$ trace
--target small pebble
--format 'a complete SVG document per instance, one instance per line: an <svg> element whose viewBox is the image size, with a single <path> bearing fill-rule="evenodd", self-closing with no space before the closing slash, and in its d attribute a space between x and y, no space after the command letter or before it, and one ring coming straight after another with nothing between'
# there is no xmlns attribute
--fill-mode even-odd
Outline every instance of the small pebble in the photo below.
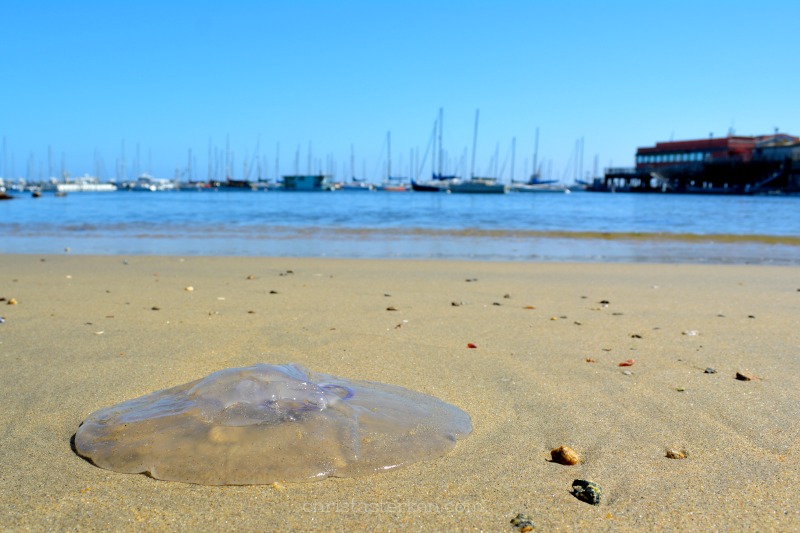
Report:
<svg viewBox="0 0 800 533"><path fill-rule="evenodd" d="M452 301L450 305L455 307L463 305L463 302L456 301Z"/></svg>
<svg viewBox="0 0 800 533"><path fill-rule="evenodd" d="M626 367L631 366L635 364L635 360L631 359L629 359L618 363L618 366L622 367Z"/></svg>
<svg viewBox="0 0 800 533"><path fill-rule="evenodd" d="M580 463L580 456L574 450L567 446L561 446L550 451L552 462L558 463L564 465L574 465Z"/></svg>
<svg viewBox="0 0 800 533"><path fill-rule="evenodd" d="M685 451L681 450L681 451L673 449L671 449L666 452L665 457L672 459L684 459L687 457L687 453Z"/></svg>
<svg viewBox="0 0 800 533"><path fill-rule="evenodd" d="M188 292L190 292L194 291L194 287L192 286L186 286L184 290Z"/></svg>
<svg viewBox="0 0 800 533"><path fill-rule="evenodd" d="M696 336L698 335L698 331L694 330L684 330L683 332L682 330L682 335L687 336Z"/></svg>
<svg viewBox="0 0 800 533"><path fill-rule="evenodd" d="M709 374L713 374L717 373L716 369L715 369L711 367L707 367L704 371L704 373Z"/></svg>
<svg viewBox="0 0 800 533"><path fill-rule="evenodd" d="M756 379L756 376L753 375L747 372L736 372L735 378L738 380L745 381L751 381Z"/></svg>
<svg viewBox="0 0 800 533"><path fill-rule="evenodd" d="M6 323L4 322L6 321L5 317L0 317L0 324Z"/></svg>
<svg viewBox="0 0 800 533"><path fill-rule="evenodd" d="M7 300L7 305L17 305L18 303L16 299L12 297Z"/></svg>
<svg viewBox="0 0 800 533"><path fill-rule="evenodd" d="M385 309L388 311L398 311L398 309L397 308L393 306L390 306Z"/></svg>
<svg viewBox="0 0 800 533"><path fill-rule="evenodd" d="M677 386L676 391L681 392L685 392L686 389L683 387L678 387Z"/></svg>
<svg viewBox="0 0 800 533"><path fill-rule="evenodd" d="M519 513L516 517L511 520L510 523L521 532L526 533L531 531L534 529L535 525L531 516L527 515L528 514Z"/></svg>
<svg viewBox="0 0 800 533"><path fill-rule="evenodd" d="M472 343L468 343L467 346L468 348L472 349L476 349L477 347L476 345Z"/></svg>
<svg viewBox="0 0 800 533"><path fill-rule="evenodd" d="M278 291L274 290L270 290L269 293L270 294L278 294Z"/></svg>
<svg viewBox="0 0 800 533"><path fill-rule="evenodd" d="M629 376L633 375L633 372L629 370L625 370L621 373L624 375Z"/></svg>
<svg viewBox="0 0 800 533"><path fill-rule="evenodd" d="M599 505L602 497L602 488L597 483L587 480L575 479L572 484L572 493L577 499L593 505Z"/></svg>

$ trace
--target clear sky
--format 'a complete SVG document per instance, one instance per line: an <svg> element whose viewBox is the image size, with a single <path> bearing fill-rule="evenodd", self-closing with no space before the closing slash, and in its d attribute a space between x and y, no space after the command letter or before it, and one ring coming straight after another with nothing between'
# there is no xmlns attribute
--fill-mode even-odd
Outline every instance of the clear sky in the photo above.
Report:
<svg viewBox="0 0 800 533"><path fill-rule="evenodd" d="M211 151L214 169L220 169L226 152L231 153L233 177L242 178L247 160L254 179L256 158L267 164L262 172L274 179L276 158L282 174L307 171L334 170L339 179L349 176L352 150L357 176L380 182L385 173L387 132L391 132L392 173L408 175L411 159L423 159L440 108L444 109L443 140L447 168L470 174L475 112L480 110L475 173L510 176L512 139L516 138L515 180L531 170L537 127L539 131L538 158L546 175L570 181L575 177L578 140L583 139L583 173L592 171L596 155L600 166L631 166L636 148L660 141L735 134L800 133L800 65L797 53L799 1L693 0L651 1L421 0L172 1L0 0L0 134L6 141L0 156L0 176L47 177L50 155L58 172L62 161L73 176L88 173L114 178L124 153L127 178L136 170L172 178L178 168L185 178L191 148L195 178L206 179Z"/></svg>

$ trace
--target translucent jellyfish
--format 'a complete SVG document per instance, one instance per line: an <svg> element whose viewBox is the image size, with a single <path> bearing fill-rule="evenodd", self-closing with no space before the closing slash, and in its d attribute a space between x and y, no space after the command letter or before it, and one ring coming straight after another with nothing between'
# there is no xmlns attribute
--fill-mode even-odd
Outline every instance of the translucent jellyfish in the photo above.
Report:
<svg viewBox="0 0 800 533"><path fill-rule="evenodd" d="M345 379L309 371L300 366L259 364L249 367L225 369L198 380L95 411L81 424L74 438L76 452L99 467L123 473L143 473L158 479L209 485L236 485L319 480L329 476L348 477L367 475L442 456L455 446L456 440L472 432L469 414L436 398L393 385Z"/></svg>

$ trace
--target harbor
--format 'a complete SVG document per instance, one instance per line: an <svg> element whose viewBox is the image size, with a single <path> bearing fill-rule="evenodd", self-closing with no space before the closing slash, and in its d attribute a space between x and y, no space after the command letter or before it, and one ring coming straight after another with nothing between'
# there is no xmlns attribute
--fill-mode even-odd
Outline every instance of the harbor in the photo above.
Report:
<svg viewBox="0 0 800 533"><path fill-rule="evenodd" d="M88 174L74 178L62 168L62 177L39 180L0 177L0 191L5 199L13 199L16 193L31 193L36 196L50 192L62 195L69 193L131 191L158 192L184 190L311 191L407 192L472 194L538 193L547 192L568 193L577 191L600 192L638 192L692 194L771 195L800 195L800 138L777 131L770 135L711 137L704 139L658 142L653 146L637 148L634 167L609 167L600 174L597 169L583 178L579 177L577 164L573 181L542 177L543 169L537 162L537 153L533 158L533 172L523 181L514 180L513 142L509 180L504 180L505 162L502 171L497 171L498 153L493 160L495 176L476 176L474 157L468 178L443 172L443 151L439 137L438 158L432 158L430 178L423 178L427 156L417 167L413 177L392 176L390 154L386 164L386 174L381 182L355 176L354 162L350 164L350 177L342 180L334 172L296 173L273 179L263 177L260 162L255 179L250 179L250 167L245 165L242 179L231 178L231 167L226 156L224 180L212 176L212 166L220 166L209 158L207 180L193 180L191 167L178 171L173 179L157 178L146 172L128 181L123 168L120 177L103 181ZM477 117L476 113L475 137L477 145ZM391 141L387 134L387 152ZM309 172L312 166L309 149ZM430 142L435 141L436 128ZM52 161L48 167L53 174Z"/></svg>

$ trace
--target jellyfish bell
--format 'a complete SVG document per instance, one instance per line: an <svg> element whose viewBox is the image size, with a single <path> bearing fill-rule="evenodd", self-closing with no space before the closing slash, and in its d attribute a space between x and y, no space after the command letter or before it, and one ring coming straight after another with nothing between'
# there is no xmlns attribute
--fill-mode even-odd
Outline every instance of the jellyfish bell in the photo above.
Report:
<svg viewBox="0 0 800 533"><path fill-rule="evenodd" d="M296 364L278 365L259 364L248 367L224 369L196 381L159 391L96 411L81 424L75 436L76 452L101 468L128 473L144 473L159 479L214 485L260 484L278 481L310 481L332 476L352 478L442 456L455 446L456 440L472 432L469 414L434 397L392 385L363 381L354 381L309 371Z"/></svg>

